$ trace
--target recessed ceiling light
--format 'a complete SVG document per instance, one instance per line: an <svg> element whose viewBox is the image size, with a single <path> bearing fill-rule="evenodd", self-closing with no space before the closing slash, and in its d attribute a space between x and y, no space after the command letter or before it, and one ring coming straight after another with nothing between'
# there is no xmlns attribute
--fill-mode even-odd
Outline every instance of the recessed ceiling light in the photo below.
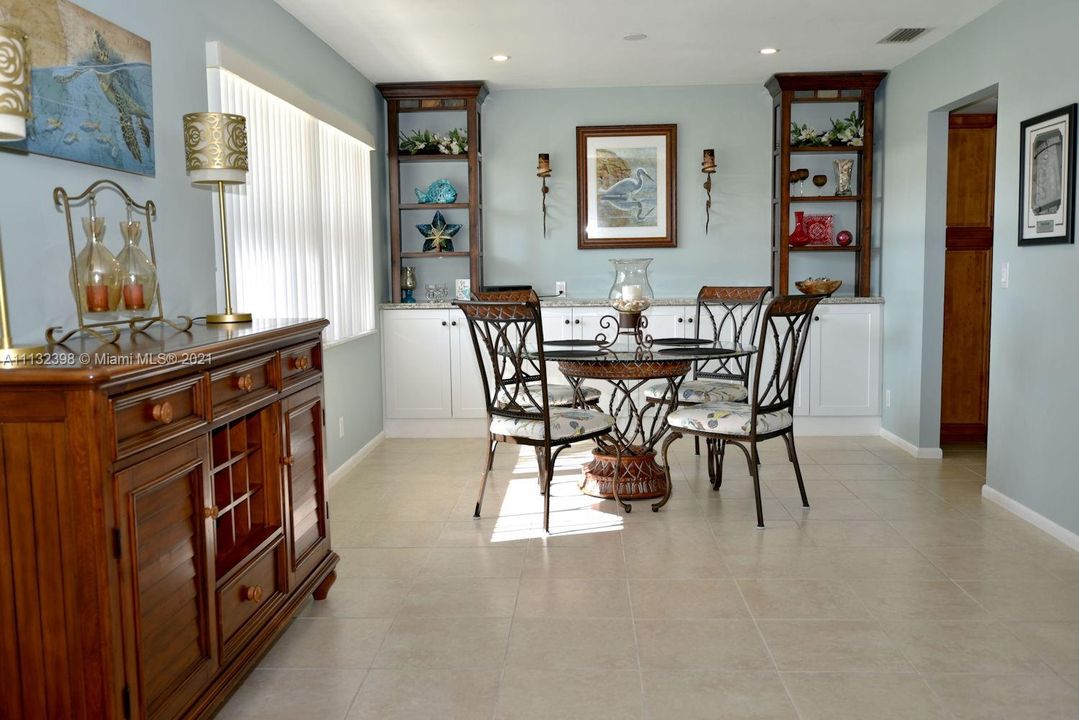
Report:
<svg viewBox="0 0 1079 720"><path fill-rule="evenodd" d="M780 51L776 48L767 47L760 49L759 53L763 55L773 55L778 53Z"/></svg>
<svg viewBox="0 0 1079 720"><path fill-rule="evenodd" d="M624 41L640 41L645 39L648 37L647 34L641 33L630 33L623 36Z"/></svg>
<svg viewBox="0 0 1079 720"><path fill-rule="evenodd" d="M505 62L509 60L510 56L503 54L496 54L490 57L491 60L497 62Z"/></svg>

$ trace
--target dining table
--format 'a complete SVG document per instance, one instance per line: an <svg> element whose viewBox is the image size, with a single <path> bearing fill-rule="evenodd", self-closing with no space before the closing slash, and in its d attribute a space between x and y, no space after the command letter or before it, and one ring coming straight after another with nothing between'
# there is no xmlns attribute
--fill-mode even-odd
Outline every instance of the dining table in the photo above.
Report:
<svg viewBox="0 0 1079 720"><path fill-rule="evenodd" d="M614 452L609 440L597 441L590 462L585 465L579 488L587 495L607 499L616 499L627 513L632 509L626 500L660 499L650 507L656 512L669 500L672 489L668 473L657 461L657 448L670 429L667 420L669 414L678 407L679 389L696 364L722 358L743 357L757 352L753 346L694 338L653 338L639 334L617 337L608 345L601 335L598 340L577 339L544 341L543 360L557 363L560 372L574 389L578 405L584 406L582 384L587 380L603 381L609 385L606 402L599 408L616 419L611 432L618 451ZM646 397L645 387L665 381L663 396ZM619 467L615 487L616 463Z"/></svg>

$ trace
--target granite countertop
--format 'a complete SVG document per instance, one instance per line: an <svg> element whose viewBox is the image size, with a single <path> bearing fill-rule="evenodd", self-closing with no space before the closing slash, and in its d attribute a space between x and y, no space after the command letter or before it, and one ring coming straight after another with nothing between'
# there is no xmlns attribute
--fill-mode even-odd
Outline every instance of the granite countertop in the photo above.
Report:
<svg viewBox="0 0 1079 720"><path fill-rule="evenodd" d="M609 300L605 298L541 297L541 306L552 307L605 307L609 305ZM438 303L424 302L414 303L384 303L379 306L384 310L450 309L454 306L449 302ZM879 296L867 297L840 296L824 299L821 304L884 304L884 298ZM682 297L680 298L658 298L653 300L653 306L695 306L697 297Z"/></svg>

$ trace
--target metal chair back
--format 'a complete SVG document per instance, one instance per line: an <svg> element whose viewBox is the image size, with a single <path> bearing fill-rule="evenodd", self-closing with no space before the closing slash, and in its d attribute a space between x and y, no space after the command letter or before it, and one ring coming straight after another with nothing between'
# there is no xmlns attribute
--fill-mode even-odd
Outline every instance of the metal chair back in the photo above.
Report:
<svg viewBox="0 0 1079 720"><path fill-rule="evenodd" d="M697 337L751 346L755 344L762 305L771 287L761 286L703 286L698 293L695 322ZM694 379L712 379L735 382L748 385L751 362L751 356L712 359L695 363Z"/></svg>
<svg viewBox="0 0 1079 720"><path fill-rule="evenodd" d="M792 412L799 369L816 306L824 298L811 296L778 296L765 308L749 399L752 405L752 419L750 427L755 428L758 414L787 410Z"/></svg>

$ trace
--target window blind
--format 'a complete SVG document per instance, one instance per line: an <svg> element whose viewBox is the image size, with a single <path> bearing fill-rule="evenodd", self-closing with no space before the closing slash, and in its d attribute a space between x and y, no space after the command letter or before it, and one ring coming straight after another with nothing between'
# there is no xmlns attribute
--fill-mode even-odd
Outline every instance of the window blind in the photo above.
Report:
<svg viewBox="0 0 1079 720"><path fill-rule="evenodd" d="M234 257L236 305L261 317L294 318L328 317L327 342L339 342L374 330L370 146L230 72L217 68L209 70L211 95L217 93L220 111L246 116L250 167L246 183L226 194L231 253Z"/></svg>

